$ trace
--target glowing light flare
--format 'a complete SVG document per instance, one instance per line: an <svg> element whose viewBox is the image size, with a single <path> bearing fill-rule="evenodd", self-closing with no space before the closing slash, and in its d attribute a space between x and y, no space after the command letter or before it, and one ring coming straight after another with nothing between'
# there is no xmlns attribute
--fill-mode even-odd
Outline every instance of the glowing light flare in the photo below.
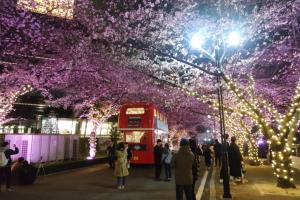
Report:
<svg viewBox="0 0 300 200"><path fill-rule="evenodd" d="M205 41L204 37L199 33L194 33L196 34L193 34L190 41L190 45L193 49L200 50L201 50Z"/></svg>
<svg viewBox="0 0 300 200"><path fill-rule="evenodd" d="M235 31L231 32L230 32L227 39L227 42L229 46L238 46L241 42L241 37L239 32Z"/></svg>

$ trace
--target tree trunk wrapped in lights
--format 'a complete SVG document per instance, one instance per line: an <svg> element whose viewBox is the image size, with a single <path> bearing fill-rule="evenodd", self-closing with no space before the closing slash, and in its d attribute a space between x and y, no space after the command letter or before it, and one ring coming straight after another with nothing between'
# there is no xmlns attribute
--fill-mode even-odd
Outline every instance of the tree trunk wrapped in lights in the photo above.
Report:
<svg viewBox="0 0 300 200"><path fill-rule="evenodd" d="M94 159L96 156L96 149L97 141L95 129L94 127L93 130L90 135L89 142L89 154L88 159Z"/></svg>
<svg viewBox="0 0 300 200"><path fill-rule="evenodd" d="M108 118L117 112L117 108L113 105L106 104L102 103L103 104L97 103L99 104L94 105L94 107L90 109L88 116L88 118L92 120L93 126L92 132L91 132L89 140L89 156L86 158L90 159L94 159L96 155L96 146L97 142L96 133L97 129L101 123L102 123Z"/></svg>
<svg viewBox="0 0 300 200"><path fill-rule="evenodd" d="M243 122L241 119L240 124L242 128L243 126L243 128L246 133L245 135L247 140L248 140L249 150L249 164L252 165L260 165L261 163L261 161L258 156L258 147L254 138L253 137L253 136L249 130Z"/></svg>
<svg viewBox="0 0 300 200"><path fill-rule="evenodd" d="M254 136L249 130L246 125L240 118L240 116L235 113L231 113L233 114L227 116L226 119L226 123L228 131L237 137L237 142L239 145L241 151L244 152L244 150L243 146L246 140L247 141L249 158L249 164L252 165L260 165L261 161L258 157L258 149ZM240 121L240 123L236 122Z"/></svg>
<svg viewBox="0 0 300 200"><path fill-rule="evenodd" d="M292 99L291 107L287 113L284 116L282 115L268 104L264 102L262 103L262 107L266 108L270 111L272 111L273 116L276 121L278 125L278 131L272 127L270 123L268 123L261 110L258 102L254 103L248 101L241 91L237 87L227 76L223 76L223 77L229 88L245 106L248 109L243 113L245 114L258 124L260 129L264 135L268 140L272 153L272 165L274 172L277 178L277 186L285 188L295 187L293 176L292 163L291 157L292 151L292 146L295 140L295 134L297 129L300 116L300 83L297 84L295 95L293 101Z"/></svg>

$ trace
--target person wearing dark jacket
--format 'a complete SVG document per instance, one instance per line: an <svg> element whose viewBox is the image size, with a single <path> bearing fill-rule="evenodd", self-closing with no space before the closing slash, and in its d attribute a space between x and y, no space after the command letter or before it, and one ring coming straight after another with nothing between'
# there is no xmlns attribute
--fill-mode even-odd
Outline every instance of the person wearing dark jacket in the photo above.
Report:
<svg viewBox="0 0 300 200"><path fill-rule="evenodd" d="M127 167L130 168L130 162L133 156L133 154L131 148L130 148L128 143L126 142L124 143L126 150L127 148Z"/></svg>
<svg viewBox="0 0 300 200"><path fill-rule="evenodd" d="M6 159L7 157L8 163L6 165L0 168L0 191L1 189L1 181L2 183L1 177L5 177L6 181L6 187L7 191L12 191L11 186L11 164L12 162L11 155L14 155L19 153L19 149L14 145L12 146L16 149L15 150L9 149L9 144L8 142L4 142L1 146L1 148L0 152L4 152Z"/></svg>
<svg viewBox="0 0 300 200"><path fill-rule="evenodd" d="M181 139L180 144L180 148L178 152L174 155L171 162L171 166L174 168L175 172L176 194L176 200L183 200L183 192L185 193L186 199L187 200L192 200L193 198L192 192L193 176L193 166L195 163L195 157L191 151L189 145L189 141L185 139Z"/></svg>
<svg viewBox="0 0 300 200"><path fill-rule="evenodd" d="M159 138L157 141L157 145L154 148L154 154L155 170L155 180L160 180L161 171L162 167L162 154L163 150L162 146L162 142Z"/></svg>
<svg viewBox="0 0 300 200"><path fill-rule="evenodd" d="M224 139L225 139L225 143L223 144L222 142L221 147L222 147L221 150L221 162L220 179L220 183L223 183L225 177L227 180L227 176L223 176L228 172L226 172L228 169L226 165L224 165L225 162L228 157L229 142L227 141L229 137L228 133L227 135L226 133Z"/></svg>
<svg viewBox="0 0 300 200"><path fill-rule="evenodd" d="M109 163L110 168L114 168L115 164L115 152L116 154L115 144L111 142L107 148L108 163Z"/></svg>
<svg viewBox="0 0 300 200"><path fill-rule="evenodd" d="M216 138L214 146L215 162L215 167L219 166L220 168L221 164L221 160L222 146Z"/></svg>
<svg viewBox="0 0 300 200"><path fill-rule="evenodd" d="M234 142L236 142L236 138L234 137L235 136L231 137L231 143L228 149L228 155L230 172L230 176L232 176L233 177L235 181L240 181L240 180L242 176L242 163L243 159L239 148L237 144Z"/></svg>
<svg viewBox="0 0 300 200"><path fill-rule="evenodd" d="M204 145L203 146L203 154L205 162L207 169L208 171L211 166L212 155L211 157L211 155L212 153L209 147L210 146L206 144Z"/></svg>
<svg viewBox="0 0 300 200"><path fill-rule="evenodd" d="M126 141L124 144L127 149L127 160L130 161L131 160L133 156L131 148L130 148L128 143Z"/></svg>

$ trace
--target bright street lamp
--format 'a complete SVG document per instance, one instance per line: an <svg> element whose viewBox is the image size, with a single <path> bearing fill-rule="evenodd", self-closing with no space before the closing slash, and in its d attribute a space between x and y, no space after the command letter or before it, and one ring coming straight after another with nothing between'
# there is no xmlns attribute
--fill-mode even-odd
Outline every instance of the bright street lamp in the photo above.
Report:
<svg viewBox="0 0 300 200"><path fill-rule="evenodd" d="M200 33L195 33L192 37L191 36L190 45L193 49L200 50L202 49L204 42L205 39L204 38Z"/></svg>
<svg viewBox="0 0 300 200"><path fill-rule="evenodd" d="M227 44L230 46L238 46L241 42L241 40L240 33L236 31L232 31L234 32L230 32L227 38Z"/></svg>
<svg viewBox="0 0 300 200"><path fill-rule="evenodd" d="M197 33L193 35L190 42L190 46L195 49L200 51L203 55L209 59L214 63L215 63L218 70L217 80L218 84L218 98L219 110L220 126L220 130L222 145L222 160L221 177L223 180L223 198L232 198L230 191L229 179L228 168L227 145L225 127L224 111L223 102L223 87L221 83L221 79L220 75L223 73L222 62L225 55L225 51L227 46L238 46L241 41L240 34L235 31L229 33L225 42L222 36L215 38L215 41L213 41L213 51L211 54L202 47L204 43L204 37Z"/></svg>

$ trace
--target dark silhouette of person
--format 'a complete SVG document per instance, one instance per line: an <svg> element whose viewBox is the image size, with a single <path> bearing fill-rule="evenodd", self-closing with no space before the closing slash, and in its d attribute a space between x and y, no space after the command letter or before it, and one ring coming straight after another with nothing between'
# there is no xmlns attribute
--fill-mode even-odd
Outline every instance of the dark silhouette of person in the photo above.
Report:
<svg viewBox="0 0 300 200"><path fill-rule="evenodd" d="M238 146L236 143L236 137L232 136L234 137L231 137L231 143L228 150L228 156L229 162L230 174L234 179L236 181L240 181L240 180L242 176L242 162L243 160L242 155Z"/></svg>
<svg viewBox="0 0 300 200"><path fill-rule="evenodd" d="M172 159L171 164L175 171L176 194L176 200L183 200L183 192L185 193L186 199L187 200L192 200L193 198L192 192L193 176L193 167L196 161L195 162L195 157L193 153L191 151L189 145L189 141L186 139L182 139L181 138L179 151L174 155Z"/></svg>
<svg viewBox="0 0 300 200"><path fill-rule="evenodd" d="M162 167L162 152L163 154L162 142L159 138L157 141L157 143L154 148L154 155L155 171L155 180L160 180L161 171Z"/></svg>
<svg viewBox="0 0 300 200"><path fill-rule="evenodd" d="M220 168L221 164L221 158L222 146L216 138L214 146L215 162L215 167L219 166Z"/></svg>
<svg viewBox="0 0 300 200"><path fill-rule="evenodd" d="M116 151L114 143L111 142L107 148L108 163L110 167L110 168L114 168L115 162L115 155Z"/></svg>
<svg viewBox="0 0 300 200"><path fill-rule="evenodd" d="M208 144L204 144L206 145L203 145L203 153L205 164L207 168L208 171L211 166L212 158L211 153L212 155L212 153L210 149Z"/></svg>
<svg viewBox="0 0 300 200"><path fill-rule="evenodd" d="M225 138L225 143L224 145L222 141L221 159L221 163L220 178L220 183L222 183L225 177L228 177L226 176L224 177L225 174L227 173L226 170L227 167L224 165L225 161L228 157L228 152L229 144L227 140L228 140L229 136L228 134L225 134L224 140Z"/></svg>

